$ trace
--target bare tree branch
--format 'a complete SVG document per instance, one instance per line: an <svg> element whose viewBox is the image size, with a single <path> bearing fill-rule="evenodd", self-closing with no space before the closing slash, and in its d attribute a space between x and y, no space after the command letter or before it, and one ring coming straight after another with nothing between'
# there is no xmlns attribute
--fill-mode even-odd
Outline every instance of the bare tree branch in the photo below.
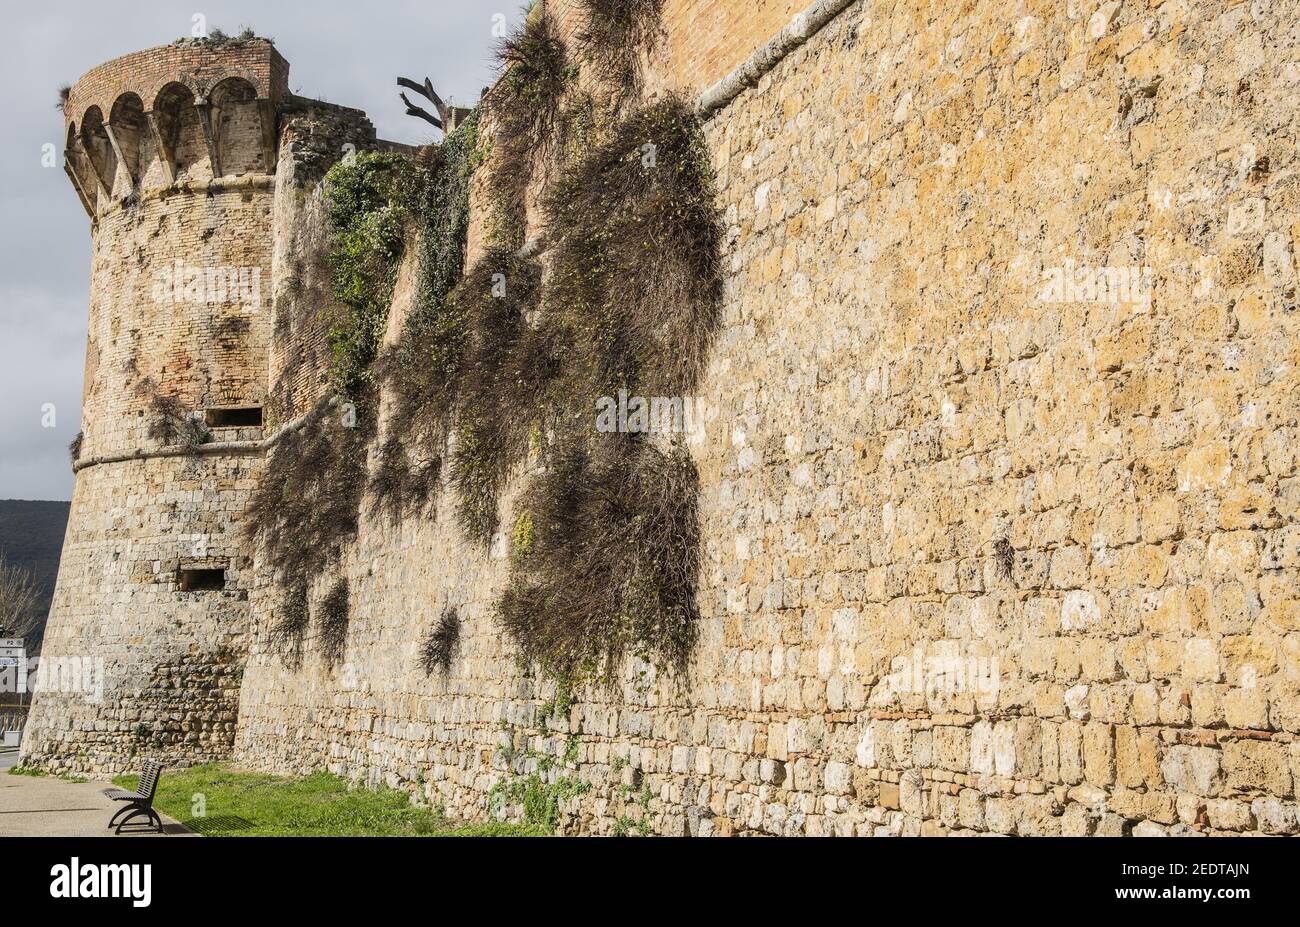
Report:
<svg viewBox="0 0 1300 927"><path fill-rule="evenodd" d="M25 638L39 626L41 615L39 606L40 596L29 570L11 563L0 554L0 637Z"/></svg>
<svg viewBox="0 0 1300 927"><path fill-rule="evenodd" d="M437 128L443 129L443 122L422 108L412 104L404 93L399 95L407 108L405 114L410 115L417 116L429 122Z"/></svg>
<svg viewBox="0 0 1300 927"><path fill-rule="evenodd" d="M414 81L406 78L398 78L398 84L419 93L424 96L433 103L440 113L444 111L445 105L443 101L433 88L430 78L426 77L423 85L418 84Z"/></svg>
<svg viewBox="0 0 1300 927"><path fill-rule="evenodd" d="M396 80L399 85L422 95L434 105L439 116L435 117L422 108L412 104L405 94L401 94L401 98L407 107L407 114L418 116L445 130L454 123L454 108L445 103L434 89L431 81L427 76L422 84L408 78L400 77Z"/></svg>

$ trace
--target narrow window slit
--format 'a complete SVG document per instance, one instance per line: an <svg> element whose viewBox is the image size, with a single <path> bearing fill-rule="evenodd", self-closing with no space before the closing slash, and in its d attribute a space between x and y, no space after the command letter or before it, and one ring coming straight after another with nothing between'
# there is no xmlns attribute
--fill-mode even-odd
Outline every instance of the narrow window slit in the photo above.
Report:
<svg viewBox="0 0 1300 927"><path fill-rule="evenodd" d="M224 408L210 408L205 411L205 422L211 428L246 427L261 427L263 423L262 407Z"/></svg>
<svg viewBox="0 0 1300 927"><path fill-rule="evenodd" d="M178 585L179 591L222 591L225 587L225 568L181 568L178 572Z"/></svg>

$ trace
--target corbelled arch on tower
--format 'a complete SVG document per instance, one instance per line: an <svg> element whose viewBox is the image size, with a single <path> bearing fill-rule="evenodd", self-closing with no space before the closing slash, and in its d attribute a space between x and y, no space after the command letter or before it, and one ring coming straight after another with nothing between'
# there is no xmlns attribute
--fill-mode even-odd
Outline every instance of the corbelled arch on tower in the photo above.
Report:
<svg viewBox="0 0 1300 927"><path fill-rule="evenodd" d="M93 216L97 190L93 184L86 158L80 144L77 123L69 121L65 135L65 170L87 212Z"/></svg>
<svg viewBox="0 0 1300 927"><path fill-rule="evenodd" d="M116 176L117 160L116 154L109 139L102 113L98 106L91 106L82 117L79 139L100 188L111 194Z"/></svg>
<svg viewBox="0 0 1300 927"><path fill-rule="evenodd" d="M118 159L125 169L131 189L135 189L139 182L142 151L147 155L150 151L147 138L148 127L144 107L139 95L133 92L126 92L117 98L112 107L109 120L105 127Z"/></svg>
<svg viewBox="0 0 1300 927"><path fill-rule="evenodd" d="M164 182L169 184L188 178L194 167L209 155L202 141L202 126L193 91L181 81L172 81L159 90L149 117L155 137L155 150L158 154Z"/></svg>
<svg viewBox="0 0 1300 927"><path fill-rule="evenodd" d="M261 110L255 88L244 78L235 76L224 79L212 89L209 97L212 131L217 160L214 172L217 176L255 172L270 172L273 154L265 143Z"/></svg>

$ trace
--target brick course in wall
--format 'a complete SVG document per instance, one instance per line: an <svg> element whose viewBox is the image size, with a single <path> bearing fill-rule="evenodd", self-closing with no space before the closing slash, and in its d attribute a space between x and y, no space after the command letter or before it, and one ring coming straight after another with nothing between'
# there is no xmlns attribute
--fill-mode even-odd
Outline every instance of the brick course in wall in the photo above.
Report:
<svg viewBox="0 0 1300 927"><path fill-rule="evenodd" d="M196 40L187 40L122 56L100 65L83 75L72 88L64 109L65 123L79 125L89 107L98 106L106 119L117 101L123 94L132 93L139 96L148 111L164 87L179 82L201 98L227 77L241 77L251 82L259 97L278 101L287 95L288 63L269 42L261 39L215 46Z"/></svg>

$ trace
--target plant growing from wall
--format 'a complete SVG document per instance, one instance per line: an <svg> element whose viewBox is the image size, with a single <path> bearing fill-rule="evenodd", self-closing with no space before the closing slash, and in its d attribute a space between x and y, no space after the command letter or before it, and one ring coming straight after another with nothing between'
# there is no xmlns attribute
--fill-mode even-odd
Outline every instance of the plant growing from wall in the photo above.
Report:
<svg viewBox="0 0 1300 927"><path fill-rule="evenodd" d="M642 82L642 54L652 48L660 32L663 0L580 0L585 22L578 38L582 53L599 79L614 90L619 99L634 97L640 91Z"/></svg>
<svg viewBox="0 0 1300 927"><path fill-rule="evenodd" d="M462 321L462 354L457 373L457 424L450 476L458 494L458 517L470 538L487 544L497 527L498 496L512 465L522 457L540 408L538 395L552 378L556 363L540 333L528 324L528 316L540 300L541 267L537 262L519 258L502 250L494 250L479 261L448 299L453 311Z"/></svg>
<svg viewBox="0 0 1300 927"><path fill-rule="evenodd" d="M452 608L445 609L438 623L427 635L421 645L420 656L420 665L426 676L438 672L445 676L449 672L459 642L461 623L457 611Z"/></svg>
<svg viewBox="0 0 1300 927"><path fill-rule="evenodd" d="M326 664L332 666L342 661L345 653L350 614L349 585L347 578L338 578L320 603L318 610L318 625L317 641L319 651Z"/></svg>
<svg viewBox="0 0 1300 927"><path fill-rule="evenodd" d="M523 27L503 40L495 53L503 73L486 98L486 109L493 126L491 238L502 247L517 248L523 244L525 196L537 165L546 165L557 140L565 92L575 75L564 43L551 16L544 10L528 16Z"/></svg>
<svg viewBox="0 0 1300 927"><path fill-rule="evenodd" d="M199 37L196 41L201 44L216 48L240 46L255 41L262 41L274 46L274 38L258 36L252 28L247 26L241 26L239 32L232 35L219 28L213 27L205 36ZM195 40L189 37L183 37L172 44L180 44Z"/></svg>
<svg viewBox="0 0 1300 927"><path fill-rule="evenodd" d="M421 151L410 169L404 173L399 200L412 220L419 239L419 269L411 320L422 320L438 311L444 299L462 277L469 220L469 195L471 178L484 157L478 133L479 116L475 110L439 145Z"/></svg>
<svg viewBox="0 0 1300 927"><path fill-rule="evenodd" d="M306 589L337 562L358 528L361 500L368 482L375 493L374 506L396 518L427 500L439 478L442 458L434 453L413 466L400 436L391 433L380 449L377 471L371 478L367 468L368 447L377 435L378 384L419 384L417 373L428 359L412 347L434 341L411 337L433 319L433 331L449 290L461 274L468 217L468 183L481 154L477 149L476 118L471 115L444 143L413 166L395 155L364 153L332 167L325 179L330 228L333 294L346 310L330 329L332 398L323 401L278 440L246 512L246 537L261 544L264 560L275 565L283 587ZM383 335L408 217L419 230L421 256L416 305L400 347L380 364L376 355ZM420 409L419 394L408 399L407 410ZM404 394L398 390L397 415L402 415Z"/></svg>
<svg viewBox="0 0 1300 927"><path fill-rule="evenodd" d="M517 806L523 823L540 829L547 834L553 834L559 821L561 802L589 793L592 785L572 774L577 771L579 743L577 738L572 736L566 740L564 754L559 757L532 750L515 753L512 748L505 756L512 767L532 770L500 780L489 792L488 805L492 815L504 816L512 805Z"/></svg>
<svg viewBox="0 0 1300 927"><path fill-rule="evenodd" d="M516 551L511 579L499 603L499 617L524 654L561 679L607 678L627 656L635 655L667 669L685 671L696 635L695 589L699 565L698 479L689 455L679 446L663 449L640 434L598 434L592 425L596 400L624 388L641 395L690 396L703 373L708 350L719 320L721 293L721 231L713 201L711 171L698 125L684 101L670 98L635 113L612 131L610 140L568 170L547 196L551 270L537 327L550 355L564 361L541 395L548 400L549 439L542 453L545 468L527 487L520 503L532 528L527 552Z"/></svg>
<svg viewBox="0 0 1300 927"><path fill-rule="evenodd" d="M407 163L400 155L363 151L332 166L325 179L327 214L332 235L331 246L334 294L345 310L330 328L329 339L333 353L330 377L334 393L345 400L354 400L373 383L371 369L383 337L396 274L404 246L405 212L398 198L399 178Z"/></svg>
<svg viewBox="0 0 1300 927"><path fill-rule="evenodd" d="M694 641L697 612L694 590L698 571L697 478L689 456L680 447L663 449L641 435L597 435L593 426L596 400L624 388L647 395L689 396L701 376L718 317L721 294L720 228L713 201L712 176L700 129L685 102L672 97L633 114L609 132L609 140L569 167L546 196L551 272L543 285L539 266L499 240L440 301L425 302L403 336L395 385L404 426L437 446L451 433L451 471L460 521L469 536L485 544L496 530L499 492L512 469L532 448L544 467L525 490L516 524L511 579L498 605L501 622L528 657L558 679L612 678L615 667L629 654L675 670L685 670Z"/></svg>
<svg viewBox="0 0 1300 927"><path fill-rule="evenodd" d="M721 296L721 230L714 202L711 169L699 125L685 101L669 96L596 133L601 142L566 163L554 182L545 153L565 131L565 95L574 78L553 25L543 11L502 48L505 73L486 101L496 140L490 177L492 221L487 252L463 273L470 177L483 157L474 115L406 172L375 156L331 171L331 222L336 241L335 288L350 313L335 330L334 392L343 400L358 399L360 427L342 434L322 408L279 444L250 510L250 521L289 587L312 582L326 570L356 531L361 490L369 482L376 508L396 519L429 500L446 463L457 497L459 520L469 537L485 544L497 529L498 497L513 468L531 454L540 466L523 491L512 530L511 574L498 606L499 619L527 659L564 684L566 693L587 679L611 680L626 657L636 656L667 670L685 671L697 632L698 474L681 443L634 434L601 434L594 427L596 400L626 389L635 394L689 398L700 380L719 319ZM409 216L421 247L415 302L395 347L376 364L401 245L394 227ZM544 198L549 274L517 249L523 237L524 196L537 162L549 166ZM421 644L424 671L448 670L459 634L459 619L451 610ZM377 389L391 392L392 425L379 449L374 475L366 473L367 446L375 436Z"/></svg>
<svg viewBox="0 0 1300 927"><path fill-rule="evenodd" d="M306 589L341 557L343 546L357 533L360 505L367 482L367 448L375 433L375 363L386 323L397 268L404 246L405 209L399 195L407 163L398 155L365 152L335 164L325 176L325 196L330 233L333 294L344 309L329 330L332 358L329 377L334 396L318 405L277 442L246 512L246 532L250 540L260 541L265 558L277 568L286 586ZM328 603L339 591L337 583L326 598Z"/></svg>
<svg viewBox="0 0 1300 927"><path fill-rule="evenodd" d="M550 451L547 470L531 482L522 499L534 527L533 550L515 561L511 579L498 604L500 621L524 653L558 678L611 678L625 657L632 655L674 671L685 671L698 632L695 590L699 567L698 478L688 455L681 448L665 454L637 437L619 435L589 448L579 439L565 439Z"/></svg>
<svg viewBox="0 0 1300 927"><path fill-rule="evenodd" d="M371 497L371 512L385 514L390 522L397 523L409 513L423 509L436 491L440 478L442 461L440 457L413 462L400 436L394 432L386 438L380 448L368 486Z"/></svg>
<svg viewBox="0 0 1300 927"><path fill-rule="evenodd" d="M360 504L366 481L366 449L375 429L372 401L338 406L329 400L321 402L298 426L287 431L278 440L246 510L245 533L252 542L260 542L263 559L278 571L282 587L305 590L339 560L345 544L356 535Z"/></svg>
<svg viewBox="0 0 1300 927"><path fill-rule="evenodd" d="M181 446L193 452L211 440L211 434L206 425L190 410L186 408L177 395L154 393L149 402L148 436L167 447ZM146 379L147 389L156 389L152 380Z"/></svg>
<svg viewBox="0 0 1300 927"><path fill-rule="evenodd" d="M721 301L721 228L714 203L712 173L702 133L687 103L675 96L632 113L612 131L610 139L568 169L546 196L551 267L547 293L548 318L544 320L563 354L595 395L609 395L619 387L635 388L643 395L687 396L701 377L718 323ZM594 395L583 393L584 411Z"/></svg>
<svg viewBox="0 0 1300 927"><path fill-rule="evenodd" d="M306 584L294 583L284 590L274 622L269 631L267 641L270 650L279 655L286 669L296 670L301 666L303 655L303 645L309 621L308 594Z"/></svg>
<svg viewBox="0 0 1300 927"><path fill-rule="evenodd" d="M405 177L399 196L419 240L418 268L413 304L396 344L379 362L379 378L392 399L393 421L399 423L406 440L390 434L381 453L383 507L395 515L418 500L422 503L438 484L465 330L456 308L448 304L448 296L463 274L469 218L469 182L483 155L478 143L478 113L472 113L439 146L423 151ZM420 474L403 473L400 468L410 468L409 458L421 458Z"/></svg>
<svg viewBox="0 0 1300 927"><path fill-rule="evenodd" d="M74 466L79 461L84 441L84 431L79 430L75 437L70 443L68 449L71 462Z"/></svg>

